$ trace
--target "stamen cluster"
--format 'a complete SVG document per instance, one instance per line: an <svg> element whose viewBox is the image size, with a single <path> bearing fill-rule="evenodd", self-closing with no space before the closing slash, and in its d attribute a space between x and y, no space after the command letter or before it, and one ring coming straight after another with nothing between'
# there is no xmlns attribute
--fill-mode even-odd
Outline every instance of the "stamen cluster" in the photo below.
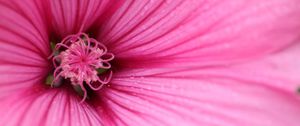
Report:
<svg viewBox="0 0 300 126"><path fill-rule="evenodd" d="M107 52L107 48L103 44L92 38L89 38L87 34L83 33L79 33L75 35L70 35L65 38L59 43L55 45L52 61L55 68L54 75L54 79L52 85L57 82L60 78L70 79L72 85L75 86L80 86L80 87L84 93L83 100L87 97L87 91L84 86L85 83L88 86L93 90L99 90L103 85L108 83L112 76L112 71L110 70L111 66L109 62L114 59L114 55ZM104 78L100 71L107 71L108 69L109 73Z"/></svg>

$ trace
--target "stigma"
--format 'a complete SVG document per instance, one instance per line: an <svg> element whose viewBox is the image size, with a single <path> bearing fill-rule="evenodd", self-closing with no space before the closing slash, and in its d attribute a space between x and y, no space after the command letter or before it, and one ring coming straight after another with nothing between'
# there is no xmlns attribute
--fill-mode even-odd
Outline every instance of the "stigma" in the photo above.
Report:
<svg viewBox="0 0 300 126"><path fill-rule="evenodd" d="M64 38L61 42L56 44L53 50L53 54L51 56L53 64L55 69L53 75L54 78L51 84L51 86L55 85L62 78L70 80L72 86L77 87L79 86L83 92L83 97L82 102L87 98L87 85L91 89L95 91L101 89L104 85L109 83L112 77L112 70L110 70L111 66L110 61L114 60L114 54L107 52L107 48L103 44L92 38L89 38L88 34L83 33L79 33L74 35L70 35Z"/></svg>

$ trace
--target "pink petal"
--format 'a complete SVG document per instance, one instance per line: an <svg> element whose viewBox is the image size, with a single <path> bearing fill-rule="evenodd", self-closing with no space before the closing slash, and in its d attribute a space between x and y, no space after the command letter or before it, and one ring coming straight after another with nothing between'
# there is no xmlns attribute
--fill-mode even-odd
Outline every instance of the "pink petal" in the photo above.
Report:
<svg viewBox="0 0 300 126"><path fill-rule="evenodd" d="M0 14L1 18L0 27L0 31L1 37L0 35L1 49L1 57L11 53L16 53L14 57L14 55L10 56L11 60L17 59L26 62L29 60L35 59L36 63L43 62L45 57L50 53L50 51L47 32L46 25L43 21L45 21L43 15L43 11L39 10L39 8L31 1L25 1L19 2L12 1L0 2ZM40 3L35 3L38 4Z"/></svg>
<svg viewBox="0 0 300 126"><path fill-rule="evenodd" d="M81 99L75 95L65 90L51 89L52 90L44 90L27 93L20 94L13 96L9 99L4 100L0 101L1 106L0 111L1 118L0 119L0 125L9 125L38 126L42 125L49 126L65 126L76 125L81 126L90 125L101 126L101 121L99 117L92 107L85 103L80 104L79 102Z"/></svg>
<svg viewBox="0 0 300 126"><path fill-rule="evenodd" d="M110 110L114 115L116 125L159 125L218 126L298 126L300 122L299 118L300 112L300 105L299 96L296 95L296 91L300 83L300 77L299 75L300 69L299 65L300 43L284 50L254 61L248 61L243 63L223 65L211 67L164 68L154 69L144 69L124 70L124 72L118 73L112 83L103 94L103 99L107 100L106 104L111 107Z"/></svg>
<svg viewBox="0 0 300 126"><path fill-rule="evenodd" d="M30 87L36 83L41 81L46 75L46 71L48 70L48 62L47 58L50 53L50 49L48 41L48 35L46 25L44 22L45 20L43 13L37 5L40 5L40 3L35 3L31 1L26 0L24 1L0 1L0 18L1 16L0 25L0 79L0 98L4 96L12 94L20 90Z"/></svg>
<svg viewBox="0 0 300 126"><path fill-rule="evenodd" d="M110 11L114 10L121 3L120 1L110 0L84 0L86 1L78 0L51 0L47 1L50 2L44 7L48 9L50 5L50 14L48 15L51 15L52 19L50 19L52 22L52 27L55 32L62 37L70 34L74 34L80 31L84 31L89 30L90 26L93 25L94 30L96 26L101 25L104 19L109 15Z"/></svg>
<svg viewBox="0 0 300 126"><path fill-rule="evenodd" d="M158 1L148 1L127 1L110 20L106 22L101 33L98 38L104 42L120 59L134 62L139 66L146 63L145 66L166 62L181 63L185 65L211 65L234 60L240 60L260 56L280 49L292 43L298 38L300 31L300 0L267 0L263 1L255 0L250 1L244 0L239 1L223 0L224 1L216 0L209 1L199 0L188 0ZM125 64L128 66L135 66L130 64ZM160 60L159 63L154 61Z"/></svg>
<svg viewBox="0 0 300 126"><path fill-rule="evenodd" d="M263 85L267 87L274 88L277 90L282 91L288 93L295 94L300 86L300 75L299 77L300 69L300 65L299 67L300 62L299 58L300 52L300 42L290 46L280 51L274 53L266 57L260 58L255 59L257 60L251 61L245 61L247 62L227 66L231 70L226 72L226 76L231 78L237 78L245 80L250 80L257 84Z"/></svg>
<svg viewBox="0 0 300 126"><path fill-rule="evenodd" d="M8 98L9 99L11 95L21 92L25 90L32 90L37 85L45 85L41 83L45 82L44 81L45 77L47 74L43 68L39 67L26 66L11 64L5 64L7 65L1 64L0 67L0 93L0 99L4 98Z"/></svg>

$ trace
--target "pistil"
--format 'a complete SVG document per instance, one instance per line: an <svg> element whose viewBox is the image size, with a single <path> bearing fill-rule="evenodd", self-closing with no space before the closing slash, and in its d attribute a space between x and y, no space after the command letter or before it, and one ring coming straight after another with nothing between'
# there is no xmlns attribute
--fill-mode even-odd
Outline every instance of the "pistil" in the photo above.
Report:
<svg viewBox="0 0 300 126"><path fill-rule="evenodd" d="M62 78L70 80L72 86L79 86L83 92L83 97L82 102L87 98L87 91L84 85L88 86L91 89L95 91L101 89L104 85L109 83L112 76L111 65L112 64L108 63L114 59L114 55L108 52L106 46L94 39L89 37L86 33L79 33L75 35L70 35L66 37L59 43L55 47L51 56L53 64L55 68L53 75L53 80L51 86L55 85ZM108 72L108 74L103 74L106 73Z"/></svg>

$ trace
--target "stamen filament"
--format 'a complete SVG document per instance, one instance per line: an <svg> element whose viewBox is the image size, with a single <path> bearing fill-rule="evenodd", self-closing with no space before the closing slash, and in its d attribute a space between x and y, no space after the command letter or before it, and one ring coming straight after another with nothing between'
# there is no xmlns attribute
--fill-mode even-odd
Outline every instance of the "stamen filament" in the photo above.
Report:
<svg viewBox="0 0 300 126"><path fill-rule="evenodd" d="M56 44L55 49L54 47L54 52L60 52L57 54L53 53L51 56L53 64L55 68L53 75L54 79L51 85L53 85L60 78L70 79L72 86L79 86L83 92L83 96L82 103L87 97L87 91L84 86L85 83L88 86L93 90L100 90L104 85L109 83L112 77L112 71L110 70L111 66L109 62L114 59L114 55L111 53L107 53L107 49L105 45L92 38L89 38L87 34L83 33L78 33L78 34L65 37L60 43ZM109 70L110 72L108 75L103 72L98 72L99 69L103 69L105 71ZM96 82L101 84L95 88L92 84ZM100 76L104 76L104 80L100 79Z"/></svg>

